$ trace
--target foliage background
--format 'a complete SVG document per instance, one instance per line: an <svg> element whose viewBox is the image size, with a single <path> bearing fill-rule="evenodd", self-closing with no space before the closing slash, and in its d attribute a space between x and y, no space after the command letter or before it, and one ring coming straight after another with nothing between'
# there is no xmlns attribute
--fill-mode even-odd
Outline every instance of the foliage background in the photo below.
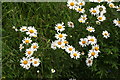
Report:
<svg viewBox="0 0 120 80"><path fill-rule="evenodd" d="M99 3L105 5L107 8L107 13L104 15L108 18L100 25L96 25L95 23L96 17L93 17L89 12L90 7L95 7L99 4L97 3L86 3L85 7L86 13L88 16L88 24L81 24L78 22L78 18L79 18L81 14L80 14L75 11L69 9L66 5L66 3L53 3L55 2L50 3L46 2L42 3L18 3L14 2L14 3L10 2L12 3L2 3L2 46L3 44L2 53L2 73L3 79L7 79L9 78L13 79L17 78L21 79L26 78L38 78L43 79L50 78L54 79L58 78L69 78L67 79L74 78L115 78L120 79L120 58L119 60L120 53L119 48L120 50L120 28L114 26L113 22L113 19L119 18L120 20L120 13L115 10L108 7L108 4L104 3ZM93 65L92 67L87 67L85 61L86 56L82 56L81 58L77 60L71 59L69 55L63 50L59 49L55 50L51 49L51 42L55 40L54 36L56 32L54 29L55 24L57 23L64 22L67 27L67 21L73 21L75 25L74 29L66 27L65 33L69 35L67 39L70 43L70 45L73 45L77 50L81 51L85 51L85 55L87 55L87 51L91 48L90 47L82 48L79 46L78 42L80 38L84 38L88 35L94 35L98 40L98 44L100 45L100 49L101 53L100 53L98 58L94 60ZM28 70L23 69L20 65L19 61L23 56L24 53L20 53L19 50L19 45L24 36L25 35L19 32L15 32L12 28L12 26L17 26L15 27L19 28L24 25L27 26L33 26L37 29L39 34L38 35L37 42L38 42L40 47L39 47L38 51L34 53L34 56L39 57L42 62L40 66L36 68L32 67ZM111 33L110 38L106 40L107 39L104 39L102 35L101 36L103 30L106 30ZM92 26L96 29L95 33L90 33L85 30L88 25ZM56 70L55 74L50 73L52 68ZM37 73L37 70L40 70L40 73ZM115 3L116 6L120 3ZM70 37L72 34L72 38Z"/></svg>

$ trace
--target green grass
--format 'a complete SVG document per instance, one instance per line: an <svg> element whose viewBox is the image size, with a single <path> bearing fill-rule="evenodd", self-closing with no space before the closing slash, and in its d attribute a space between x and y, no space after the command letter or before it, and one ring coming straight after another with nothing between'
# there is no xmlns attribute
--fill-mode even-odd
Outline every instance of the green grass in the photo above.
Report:
<svg viewBox="0 0 120 80"><path fill-rule="evenodd" d="M50 2L52 3L2 3L2 56L2 77L7 79L9 80L9 78L14 79L18 79L23 80L23 78L38 78L42 79L49 78L98 78L118 78L119 80L120 71L119 66L120 68L120 62L119 58L120 54L119 48L120 50L120 28L116 27L112 22L112 20L118 18L120 19L120 13L118 12L114 9L110 9L106 3L100 3L107 7L107 13L104 15L108 18L100 25L95 24L96 17L93 17L89 12L90 7L95 7L99 4L91 3L86 3L85 9L88 16L88 20L89 24L80 24L78 21L79 16L80 18L80 14L75 11L69 9L66 5L66 3L56 3ZM53 29L56 23L64 22L67 27L67 21L73 21L75 25L75 28L73 29L66 27L65 33L69 35L67 39L70 43L72 45L79 51L85 51L85 55L87 55L87 51L90 49L89 47L85 48L81 48L78 43L79 39L82 38L86 37L88 35L93 35L98 39L98 43L100 46L100 52L101 50L100 56L96 59L95 59L92 67L88 68L85 63L85 60L86 56L82 56L81 58L77 60L71 59L69 55L63 50L59 49L55 50L51 49L51 42L55 40L54 36L57 32ZM42 62L40 66L36 68L32 67L28 70L23 69L19 64L20 64L20 59L24 56L22 55L24 54L19 52L19 45L24 37L24 36L26 36L19 32L15 32L12 28L12 26L17 26L15 27L19 28L24 25L27 26L35 26L35 27L38 31L38 35L37 42L38 42L40 47L39 47L38 51L34 53L34 56L40 58L41 62ZM103 30L107 30L111 34L109 39L105 40L101 34ZM88 25L92 26L96 29L96 33L90 33L85 30ZM51 72L51 68L53 68L57 71L53 74ZM37 70L40 70L40 73L37 73ZM115 3L116 6L120 3ZM69 36L73 36L72 38Z"/></svg>

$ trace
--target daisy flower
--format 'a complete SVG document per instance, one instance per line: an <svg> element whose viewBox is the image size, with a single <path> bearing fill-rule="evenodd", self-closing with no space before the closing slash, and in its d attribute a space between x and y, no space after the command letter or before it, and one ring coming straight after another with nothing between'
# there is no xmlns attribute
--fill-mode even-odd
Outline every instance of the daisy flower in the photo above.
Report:
<svg viewBox="0 0 120 80"><path fill-rule="evenodd" d="M85 14L84 15L80 15L82 16L77 20L81 23L85 23L85 22L87 19L87 15Z"/></svg>
<svg viewBox="0 0 120 80"><path fill-rule="evenodd" d="M106 17L104 15L101 15L96 18L100 21L102 21L106 20Z"/></svg>
<svg viewBox="0 0 120 80"><path fill-rule="evenodd" d="M109 3L109 7L111 8L115 8L115 5L113 3Z"/></svg>
<svg viewBox="0 0 120 80"><path fill-rule="evenodd" d="M66 52L71 53L76 50L74 49L76 48L72 48L74 47L69 45L67 47L66 45L66 50L65 48Z"/></svg>
<svg viewBox="0 0 120 80"><path fill-rule="evenodd" d="M77 20L81 23L86 23L84 22L86 21L81 18L80 18Z"/></svg>
<svg viewBox="0 0 120 80"><path fill-rule="evenodd" d="M21 41L25 44L28 44L32 42L31 38L27 37L25 37L24 40Z"/></svg>
<svg viewBox="0 0 120 80"><path fill-rule="evenodd" d="M31 61L29 62L32 63L34 58L35 57L31 57L27 60Z"/></svg>
<svg viewBox="0 0 120 80"><path fill-rule="evenodd" d="M102 5L98 5L96 8L100 11L99 12L103 14L106 13L106 7Z"/></svg>
<svg viewBox="0 0 120 80"><path fill-rule="evenodd" d="M26 53L24 54L28 57L31 57L32 56L34 52L33 49L29 48L31 49L26 49Z"/></svg>
<svg viewBox="0 0 120 80"><path fill-rule="evenodd" d="M107 39L109 36L110 38L110 33L107 33L109 32L105 30L105 32L104 30L102 34L103 36L103 37Z"/></svg>
<svg viewBox="0 0 120 80"><path fill-rule="evenodd" d="M96 30L92 27L89 26L85 29L88 30L90 32L94 32Z"/></svg>
<svg viewBox="0 0 120 80"><path fill-rule="evenodd" d="M104 0L108 3L114 2L114 0Z"/></svg>
<svg viewBox="0 0 120 80"><path fill-rule="evenodd" d="M92 45L97 43L97 39L93 36L87 36L88 42L88 43Z"/></svg>
<svg viewBox="0 0 120 80"><path fill-rule="evenodd" d="M70 55L70 57L76 59L80 58L80 52L76 51L73 51Z"/></svg>
<svg viewBox="0 0 120 80"><path fill-rule="evenodd" d="M94 50L89 50L88 57L92 57L97 58L98 56L98 52L97 52Z"/></svg>
<svg viewBox="0 0 120 80"><path fill-rule="evenodd" d="M80 6L84 6L85 5L85 1L81 0L78 0L77 5Z"/></svg>
<svg viewBox="0 0 120 80"><path fill-rule="evenodd" d="M117 11L120 11L120 5L118 6L116 6Z"/></svg>
<svg viewBox="0 0 120 80"><path fill-rule="evenodd" d="M69 23L68 21L68 27L74 28L74 23L70 21Z"/></svg>
<svg viewBox="0 0 120 80"><path fill-rule="evenodd" d="M60 31L61 32L65 30L64 26L65 28L64 23L60 24L59 22L57 25L56 23L55 30L57 30L57 32Z"/></svg>
<svg viewBox="0 0 120 80"><path fill-rule="evenodd" d="M91 13L91 14L95 15L99 14L99 10L96 8L92 8L89 10Z"/></svg>
<svg viewBox="0 0 120 80"><path fill-rule="evenodd" d="M76 5L77 2L74 0L68 0L67 2L67 6L71 9L75 9Z"/></svg>
<svg viewBox="0 0 120 80"><path fill-rule="evenodd" d="M28 32L27 30L26 34L32 37L36 35L37 34L37 30L33 27L29 26L31 27L28 27Z"/></svg>
<svg viewBox="0 0 120 80"><path fill-rule="evenodd" d="M55 40L54 42L51 43L51 48L55 50L57 48L57 44Z"/></svg>
<svg viewBox="0 0 120 80"><path fill-rule="evenodd" d="M100 21L96 21L96 24L100 25L102 23Z"/></svg>
<svg viewBox="0 0 120 80"><path fill-rule="evenodd" d="M57 33L59 34L55 34L55 38L57 39L61 39L62 40L66 39L66 36L68 35L61 33Z"/></svg>
<svg viewBox="0 0 120 80"><path fill-rule="evenodd" d="M86 64L88 67L92 66L93 62L93 58L89 57L91 58L87 58L86 60Z"/></svg>
<svg viewBox="0 0 120 80"><path fill-rule="evenodd" d="M34 67L38 67L40 63L40 62L39 58L34 58L32 64Z"/></svg>
<svg viewBox="0 0 120 80"><path fill-rule="evenodd" d="M94 2L96 2L100 3L104 1L105 0L94 0Z"/></svg>
<svg viewBox="0 0 120 80"><path fill-rule="evenodd" d="M78 6L78 7L75 8L76 11L80 13L84 13L85 12L84 8L82 8Z"/></svg>
<svg viewBox="0 0 120 80"><path fill-rule="evenodd" d="M114 19L113 22L115 25L116 26L120 27L120 20L117 18L118 19Z"/></svg>
<svg viewBox="0 0 120 80"><path fill-rule="evenodd" d="M79 43L82 47L86 47L87 44L88 46L88 39L86 38L81 38L79 42Z"/></svg>
<svg viewBox="0 0 120 80"><path fill-rule="evenodd" d="M56 40L55 43L56 41L56 46L59 48L63 47L64 45L65 47L65 43L64 42L60 40Z"/></svg>
<svg viewBox="0 0 120 80"><path fill-rule="evenodd" d="M30 67L30 63L28 59L28 58L23 57L20 61L21 64L19 65L26 69L29 69Z"/></svg>
<svg viewBox="0 0 120 80"><path fill-rule="evenodd" d="M55 69L51 69L51 73L55 73Z"/></svg>
<svg viewBox="0 0 120 80"><path fill-rule="evenodd" d="M32 43L31 49L34 49L32 50L37 51L38 47L39 49L38 43Z"/></svg>
<svg viewBox="0 0 120 80"><path fill-rule="evenodd" d="M99 45L96 44L92 46L92 49L96 52L100 52L99 49Z"/></svg>
<svg viewBox="0 0 120 80"><path fill-rule="evenodd" d="M20 51L24 48L23 44L19 44L21 45L19 47Z"/></svg>
<svg viewBox="0 0 120 80"><path fill-rule="evenodd" d="M26 26L22 26L20 29L21 32L23 32L27 31L27 27Z"/></svg>

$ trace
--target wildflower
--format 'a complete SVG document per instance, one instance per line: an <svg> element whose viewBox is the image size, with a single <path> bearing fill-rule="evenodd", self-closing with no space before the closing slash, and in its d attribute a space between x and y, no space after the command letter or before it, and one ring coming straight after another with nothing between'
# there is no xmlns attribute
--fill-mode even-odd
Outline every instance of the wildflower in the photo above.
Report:
<svg viewBox="0 0 120 80"><path fill-rule="evenodd" d="M113 22L115 25L116 26L120 27L120 20L117 18L118 19L114 19Z"/></svg>
<svg viewBox="0 0 120 80"><path fill-rule="evenodd" d="M76 51L73 51L70 55L70 57L76 59L80 58L80 52Z"/></svg>
<svg viewBox="0 0 120 80"><path fill-rule="evenodd" d="M30 68L30 63L28 59L28 58L23 57L20 62L22 63L20 64L23 68L28 69Z"/></svg>
<svg viewBox="0 0 120 80"><path fill-rule="evenodd" d="M32 64L34 67L38 67L40 63L40 62L39 58L34 58Z"/></svg>
<svg viewBox="0 0 120 80"><path fill-rule="evenodd" d="M94 32L96 30L92 27L89 26L85 29L88 30L90 32Z"/></svg>
<svg viewBox="0 0 120 80"><path fill-rule="evenodd" d="M92 66L93 62L93 58L89 57L91 58L87 58L86 60L86 64L88 67Z"/></svg>
<svg viewBox="0 0 120 80"><path fill-rule="evenodd" d="M28 44L32 42L31 38L27 37L25 37L24 40L21 41L25 44Z"/></svg>
<svg viewBox="0 0 120 80"><path fill-rule="evenodd" d="M64 23L60 24L59 22L57 25L56 23L55 30L57 30L57 32L60 31L61 32L65 30L64 26L65 28Z"/></svg>
<svg viewBox="0 0 120 80"><path fill-rule="evenodd" d="M21 32L23 32L27 31L27 27L26 26L22 26L20 29Z"/></svg>
<svg viewBox="0 0 120 80"><path fill-rule="evenodd" d="M74 23L70 21L69 23L68 21L68 27L74 28Z"/></svg>
<svg viewBox="0 0 120 80"><path fill-rule="evenodd" d="M88 57L92 57L97 58L98 56L98 52L97 52L94 50L89 50Z"/></svg>
<svg viewBox="0 0 120 80"><path fill-rule="evenodd" d="M26 53L24 54L28 57L31 57L32 56L34 51L32 50L34 49L28 48L30 49L26 49Z"/></svg>
<svg viewBox="0 0 120 80"><path fill-rule="evenodd" d="M37 30L33 27L29 26L31 27L28 27L28 31L25 33L31 37L35 36L37 34Z"/></svg>
<svg viewBox="0 0 120 80"><path fill-rule="evenodd" d="M75 9L76 5L77 2L74 0L68 0L67 2L67 6L71 9Z"/></svg>
<svg viewBox="0 0 120 80"><path fill-rule="evenodd" d="M32 47L33 51L37 51L38 47L39 49L38 43L32 43L31 49Z"/></svg>
<svg viewBox="0 0 120 80"><path fill-rule="evenodd" d="M55 73L55 69L51 69L51 73Z"/></svg>
<svg viewBox="0 0 120 80"><path fill-rule="evenodd" d="M59 33L55 35L56 39L61 39L62 40L66 39L66 36L68 35L61 33Z"/></svg>
<svg viewBox="0 0 120 80"><path fill-rule="evenodd" d="M88 45L88 39L86 38L81 38L79 42L79 43L82 47L86 47L84 46Z"/></svg>
<svg viewBox="0 0 120 80"><path fill-rule="evenodd" d="M23 44L19 44L21 45L19 47L20 51L24 48Z"/></svg>
<svg viewBox="0 0 120 80"><path fill-rule="evenodd" d="M88 41L89 42L87 43L92 45L97 43L97 39L93 36L87 36Z"/></svg>
<svg viewBox="0 0 120 80"><path fill-rule="evenodd" d="M107 33L109 32L105 30L105 32L104 30L102 34L103 36L103 37L107 39L109 36L110 38L110 33Z"/></svg>
<svg viewBox="0 0 120 80"><path fill-rule="evenodd" d="M74 46L67 45L65 50L67 51L65 52L71 53L76 49L72 47Z"/></svg>

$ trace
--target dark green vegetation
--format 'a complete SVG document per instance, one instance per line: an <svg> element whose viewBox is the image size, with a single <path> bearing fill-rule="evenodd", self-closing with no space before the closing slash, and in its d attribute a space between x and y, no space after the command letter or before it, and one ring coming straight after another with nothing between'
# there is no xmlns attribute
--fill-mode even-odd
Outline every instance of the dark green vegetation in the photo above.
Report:
<svg viewBox="0 0 120 80"><path fill-rule="evenodd" d="M119 48L120 50L120 28L116 27L113 23L113 19L119 18L120 20L120 13L118 12L114 9L109 8L107 4L105 3L99 3L105 5L107 8L107 12L105 15L107 19L100 25L95 24L96 18L97 17L93 17L89 12L90 7L95 7L99 4L91 3L86 3L85 9L88 16L88 20L89 24L81 24L78 22L78 18L79 18L81 14L80 14L75 11L69 9L66 5L66 3L3 3L2 6L2 22L3 20L2 27L2 47L3 45L2 54L2 74L3 78L8 78L15 79L15 78L23 80L22 78L39 78L43 79L48 78L116 78L120 79L120 62L119 58L120 54ZM37 52L35 52L33 56L40 58L42 62L40 66L36 68L32 66L29 70L25 70L19 65L20 63L19 59L20 60L23 56L24 53L20 53L18 48L21 41L24 37L24 35L23 34L19 32L15 32L12 28L12 26L17 26L15 27L19 28L24 25L27 26L36 26L34 27L38 30L38 34L37 43L38 41L40 47L39 48ZM54 36L56 32L54 29L55 24L57 23L64 22L67 27L67 21L73 21L75 25L74 29L66 27L65 33L69 35L67 39L70 43L70 45L72 45L79 51L85 51L85 55L81 57L81 58L77 60L71 59L69 55L63 50L59 49L55 50L51 49L51 42L55 40ZM91 35L95 36L98 40L98 44L100 45L100 49L101 53L100 53L98 58L94 59L93 66L91 67L87 67L85 61L87 54L88 50L92 48L90 47L83 48L79 46L78 42L80 38L83 38L87 36L87 35ZM101 36L103 30L107 30L111 35L110 34L111 37L107 39L104 39L102 35ZM86 29L87 26L92 26L96 29L95 33L89 33ZM51 72L51 68L53 68L57 71L53 74ZM40 70L40 73L37 73L37 70ZM71 39L70 35L74 36ZM116 6L119 3L115 3Z"/></svg>

